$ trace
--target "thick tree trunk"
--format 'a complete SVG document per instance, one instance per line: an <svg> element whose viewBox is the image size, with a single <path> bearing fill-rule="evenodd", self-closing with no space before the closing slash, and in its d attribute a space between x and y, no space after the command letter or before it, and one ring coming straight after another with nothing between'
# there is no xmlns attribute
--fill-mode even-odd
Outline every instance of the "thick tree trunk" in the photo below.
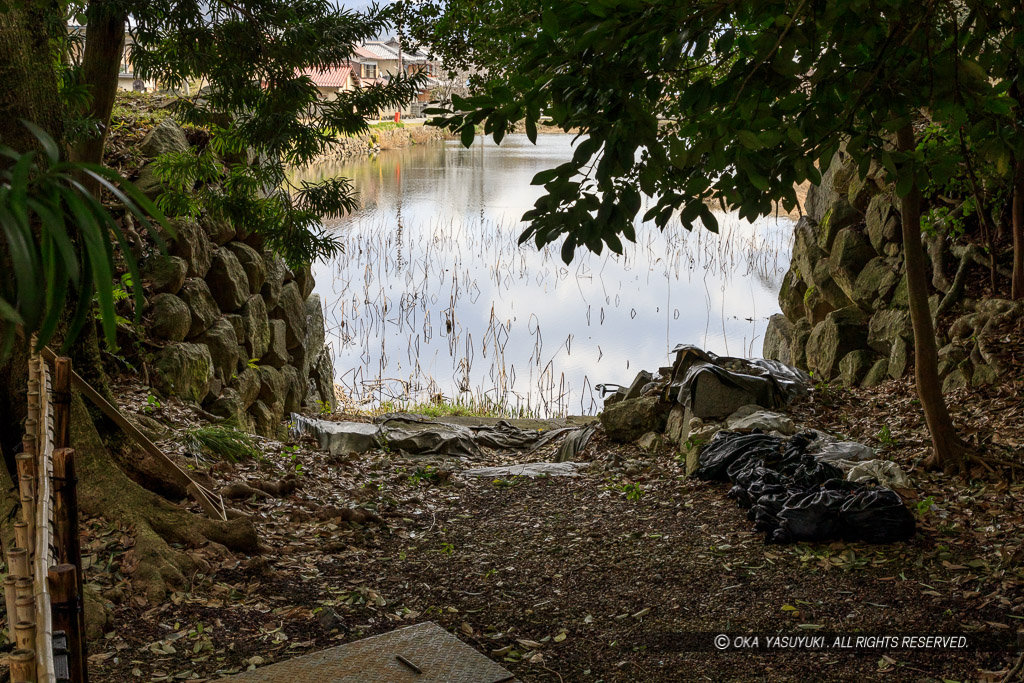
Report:
<svg viewBox="0 0 1024 683"><path fill-rule="evenodd" d="M922 199L920 189L915 181L909 193L901 199L902 226L909 305L914 337L915 373L916 390L924 411L926 423L932 440L933 452L926 462L930 466L940 467L947 471L962 470L964 463L964 448L955 432L941 389L938 367L935 332L928 300L927 280L920 225ZM898 150L908 152L915 150L915 135L909 123L897 132Z"/></svg>
<svg viewBox="0 0 1024 683"><path fill-rule="evenodd" d="M71 154L74 160L98 164L102 162L103 150L107 139L111 113L118 85L118 74L123 51L126 17L123 11L102 0L92 0L87 11L88 20L82 66L83 81L90 87L91 100L89 110L82 113L100 122L100 134L79 142ZM89 190L98 191L98 184L93 183Z"/></svg>

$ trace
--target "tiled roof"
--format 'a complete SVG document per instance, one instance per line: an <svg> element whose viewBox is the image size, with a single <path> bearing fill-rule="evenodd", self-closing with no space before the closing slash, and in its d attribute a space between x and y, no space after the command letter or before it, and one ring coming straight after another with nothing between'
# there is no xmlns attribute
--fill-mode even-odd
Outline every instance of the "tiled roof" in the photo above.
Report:
<svg viewBox="0 0 1024 683"><path fill-rule="evenodd" d="M304 75L309 76L317 87L330 87L341 88L347 85L352 70L351 66L342 66L330 67L325 69L315 68L308 68L299 71L299 75Z"/></svg>
<svg viewBox="0 0 1024 683"><path fill-rule="evenodd" d="M398 55L397 51L382 43L372 42L368 42L356 48L356 53L361 56L373 59L392 60L398 60Z"/></svg>

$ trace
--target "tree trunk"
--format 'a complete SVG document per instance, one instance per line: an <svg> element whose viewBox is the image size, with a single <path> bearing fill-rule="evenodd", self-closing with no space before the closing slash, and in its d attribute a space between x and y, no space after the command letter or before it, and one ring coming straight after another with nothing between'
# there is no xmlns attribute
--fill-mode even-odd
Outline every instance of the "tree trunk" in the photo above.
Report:
<svg viewBox="0 0 1024 683"><path fill-rule="evenodd" d="M915 180L909 193L901 199L902 226L909 305L914 337L915 373L916 390L924 411L926 423L932 440L933 452L927 460L926 465L950 471L962 470L964 465L964 448L955 432L941 389L938 367L935 332L928 300L927 280L920 226L922 196ZM917 147L912 127L909 123L896 133L899 151L911 152Z"/></svg>
<svg viewBox="0 0 1024 683"><path fill-rule="evenodd" d="M92 0L87 11L88 20L82 66L83 81L90 87L91 102L88 110L82 114L99 121L99 134L83 140L77 144L72 154L73 160L98 164L102 162L103 152L108 134L110 118L118 86L118 75L123 49L126 24L126 14L102 0ZM99 184L89 179L89 189L94 193L98 192Z"/></svg>

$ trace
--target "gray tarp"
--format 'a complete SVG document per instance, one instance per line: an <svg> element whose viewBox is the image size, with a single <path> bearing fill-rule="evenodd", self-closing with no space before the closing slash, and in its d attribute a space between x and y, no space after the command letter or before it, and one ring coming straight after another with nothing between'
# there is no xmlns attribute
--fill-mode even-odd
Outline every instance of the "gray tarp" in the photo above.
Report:
<svg viewBox="0 0 1024 683"><path fill-rule="evenodd" d="M719 356L690 345L679 345L673 350L676 354L670 382L666 390L666 398L680 403L689 408L697 407L698 402L713 403L712 399L698 398L701 386L714 386L721 395L722 410L731 413L734 404L742 401L743 394L751 398L748 402L770 409L779 408L798 396L806 394L810 385L810 376L798 369L774 360L759 359L753 360ZM701 409L694 410L693 414L699 417L713 417L716 410L709 406L708 415L702 415Z"/></svg>

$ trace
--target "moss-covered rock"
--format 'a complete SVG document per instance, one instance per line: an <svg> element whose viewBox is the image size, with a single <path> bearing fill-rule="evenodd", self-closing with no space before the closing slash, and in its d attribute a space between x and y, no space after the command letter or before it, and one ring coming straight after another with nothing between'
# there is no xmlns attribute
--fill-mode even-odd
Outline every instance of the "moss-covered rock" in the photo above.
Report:
<svg viewBox="0 0 1024 683"><path fill-rule="evenodd" d="M853 300L855 282L862 269L876 254L861 232L852 228L846 228L838 232L829 257L829 273L849 299Z"/></svg>
<svg viewBox="0 0 1024 683"><path fill-rule="evenodd" d="M174 237L169 237L170 253L183 259L187 265L187 277L204 277L209 269L211 264L213 247L207 238L205 233L193 219L176 219L171 223L174 230Z"/></svg>
<svg viewBox="0 0 1024 683"><path fill-rule="evenodd" d="M642 397L622 401L606 408L600 415L600 421L610 439L619 442L631 442L650 431L663 432L670 406L656 397Z"/></svg>
<svg viewBox="0 0 1024 683"><path fill-rule="evenodd" d="M845 355L839 363L839 370L841 381L845 387L852 387L858 385L872 366L872 355L869 351L863 350L856 350Z"/></svg>
<svg viewBox="0 0 1024 683"><path fill-rule="evenodd" d="M913 333L909 313L901 309L883 309L873 314L869 320L867 342L868 346L883 355L887 355L891 352L892 346L896 339L910 340Z"/></svg>
<svg viewBox="0 0 1024 683"><path fill-rule="evenodd" d="M164 119L147 133L139 145L139 151L148 158L155 158L164 154L183 152L188 150L190 146L183 130L179 124L169 117Z"/></svg>
<svg viewBox="0 0 1024 683"><path fill-rule="evenodd" d="M250 294L248 283L248 278L245 271L232 251L226 248L217 250L207 274L206 279L215 300L222 311L233 312L241 308L249 298Z"/></svg>
<svg viewBox="0 0 1024 683"><path fill-rule="evenodd" d="M245 346L249 359L261 359L270 347L270 325L265 303L261 295L252 295L246 302L239 311L243 329L243 335L239 341Z"/></svg>
<svg viewBox="0 0 1024 683"><path fill-rule="evenodd" d="M164 394L198 402L202 402L209 392L210 385L214 378L213 362L207 347L201 344L178 342L166 346L157 353L153 366L154 371L151 377L154 387Z"/></svg>
<svg viewBox="0 0 1024 683"><path fill-rule="evenodd" d="M214 376L224 384L229 384L235 374L238 358L238 342L234 328L229 322L222 317L215 322L206 332L195 339L197 343L205 344L208 348L214 369Z"/></svg>
<svg viewBox="0 0 1024 683"><path fill-rule="evenodd" d="M910 347L907 341L901 338L897 338L893 340L890 350L888 361L888 372L890 377L894 379L901 378L907 370L910 359Z"/></svg>
<svg viewBox="0 0 1024 683"><path fill-rule="evenodd" d="M817 290L817 295L835 309L840 309L850 306L852 302L846 293L832 276L829 259L824 258L814 265L811 278L813 288Z"/></svg>
<svg viewBox="0 0 1024 683"><path fill-rule="evenodd" d="M267 350L260 359L260 365L267 365L278 368L282 367L289 362L289 355L286 348L286 334L284 321L280 320L268 320L269 332L269 341Z"/></svg>
<svg viewBox="0 0 1024 683"><path fill-rule="evenodd" d="M199 278L187 278L179 293L180 297L187 305L191 315L191 322L187 338L192 338L202 334L220 317L220 311L206 282Z"/></svg>
<svg viewBox="0 0 1024 683"><path fill-rule="evenodd" d="M885 254L885 248L887 244L899 242L902 238L901 225L899 215L893 206L892 201L887 195L881 194L874 196L869 203L865 215L866 231L871 245L878 254Z"/></svg>
<svg viewBox="0 0 1024 683"><path fill-rule="evenodd" d="M302 342L306 335L306 314L305 303L302 297L299 285L294 281L286 284L282 287L281 294L277 305L271 313L271 318L281 320L285 322L286 342L287 349L292 349Z"/></svg>
<svg viewBox="0 0 1024 683"><path fill-rule="evenodd" d="M779 297L780 308L785 316L790 322L794 322L804 315L804 297L808 287L795 269L791 267L784 277L780 288Z"/></svg>
<svg viewBox="0 0 1024 683"><path fill-rule="evenodd" d="M218 246L222 246L234 239L236 232L235 228L230 219L226 218L217 217L210 215L203 215L199 220L199 224L212 243Z"/></svg>
<svg viewBox="0 0 1024 683"><path fill-rule="evenodd" d="M856 277L851 298L855 304L868 311L881 308L888 302L898 282L898 276L895 270L890 266L885 258L878 256L869 261Z"/></svg>
<svg viewBox="0 0 1024 683"><path fill-rule="evenodd" d="M250 246L240 242L231 242L225 245L226 249L233 253L247 276L248 286L248 291L253 294L259 293L266 279L266 265L261 254Z"/></svg>
<svg viewBox="0 0 1024 683"><path fill-rule="evenodd" d="M149 290L155 293L162 293L177 294L183 285L187 275L188 264L182 257L160 254L154 254L145 260L140 267L144 286L148 286Z"/></svg>
<svg viewBox="0 0 1024 683"><path fill-rule="evenodd" d="M811 287L806 290L804 301L804 310L806 318L809 320L812 326L822 322L829 313L835 310L834 306L824 299L822 295L821 290L816 287Z"/></svg>
<svg viewBox="0 0 1024 683"><path fill-rule="evenodd" d="M813 328L807 343L807 366L820 379L829 380L836 376L839 362L844 356L853 351L866 348L867 318L863 312L854 305L830 313L823 322Z"/></svg>
<svg viewBox="0 0 1024 683"><path fill-rule="evenodd" d="M880 358L874 362L861 382L861 386L870 388L876 386L888 378L888 358Z"/></svg>
<svg viewBox="0 0 1024 683"><path fill-rule="evenodd" d="M770 317L765 333L762 354L764 358L779 361L786 363L791 363L790 343L793 332L793 324L784 315L776 314Z"/></svg>
<svg viewBox="0 0 1024 683"><path fill-rule="evenodd" d="M856 225L862 220L862 215L844 198L840 197L829 207L816 229L818 246L825 251L830 251L837 235L842 229Z"/></svg>
<svg viewBox="0 0 1024 683"><path fill-rule="evenodd" d="M191 324L191 315L187 305L178 297L169 293L160 293L149 300L146 315L147 325L150 332L155 338L173 341L183 341L188 334Z"/></svg>

